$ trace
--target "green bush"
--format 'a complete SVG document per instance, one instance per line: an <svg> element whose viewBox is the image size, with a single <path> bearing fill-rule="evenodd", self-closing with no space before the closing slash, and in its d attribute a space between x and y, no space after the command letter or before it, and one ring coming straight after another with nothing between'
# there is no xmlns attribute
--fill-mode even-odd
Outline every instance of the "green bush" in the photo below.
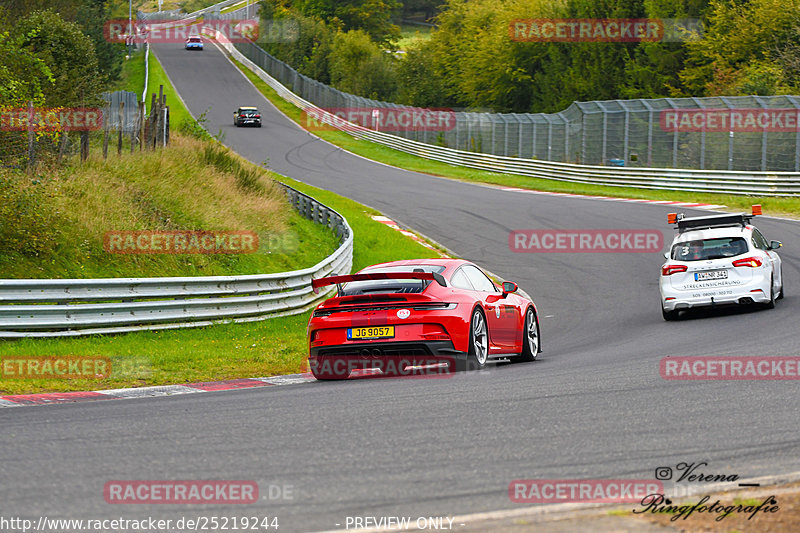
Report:
<svg viewBox="0 0 800 533"><path fill-rule="evenodd" d="M0 173L0 255L10 254L18 254L30 257L49 256L54 251L57 240L57 227L53 223L54 209L45 185L37 179L32 180L20 171L5 170Z"/></svg>

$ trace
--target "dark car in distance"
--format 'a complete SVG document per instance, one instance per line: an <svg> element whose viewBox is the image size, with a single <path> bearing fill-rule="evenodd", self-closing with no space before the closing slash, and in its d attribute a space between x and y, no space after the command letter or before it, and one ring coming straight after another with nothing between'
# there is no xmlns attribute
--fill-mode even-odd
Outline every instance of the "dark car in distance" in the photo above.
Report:
<svg viewBox="0 0 800 533"><path fill-rule="evenodd" d="M260 113L256 107L242 106L235 111L233 121L236 127L251 125L257 127L261 127L261 117Z"/></svg>

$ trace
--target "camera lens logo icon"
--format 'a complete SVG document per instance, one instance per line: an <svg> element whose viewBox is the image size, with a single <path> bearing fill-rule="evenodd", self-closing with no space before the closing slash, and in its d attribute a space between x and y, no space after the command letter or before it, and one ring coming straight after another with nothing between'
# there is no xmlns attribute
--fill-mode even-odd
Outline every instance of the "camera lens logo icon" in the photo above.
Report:
<svg viewBox="0 0 800 533"><path fill-rule="evenodd" d="M672 478L673 472L671 467L658 467L655 471L655 479L664 481L665 480L669 480Z"/></svg>

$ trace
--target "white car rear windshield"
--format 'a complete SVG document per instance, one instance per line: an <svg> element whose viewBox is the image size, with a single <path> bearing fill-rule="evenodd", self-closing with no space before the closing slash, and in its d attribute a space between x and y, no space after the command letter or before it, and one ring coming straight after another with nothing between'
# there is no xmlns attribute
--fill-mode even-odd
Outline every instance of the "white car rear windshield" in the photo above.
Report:
<svg viewBox="0 0 800 533"><path fill-rule="evenodd" d="M696 261L718 259L736 256L747 253L748 249L747 241L742 237L728 237L724 238L718 238L687 241L677 243L672 247L671 256L672 260L687 261Z"/></svg>

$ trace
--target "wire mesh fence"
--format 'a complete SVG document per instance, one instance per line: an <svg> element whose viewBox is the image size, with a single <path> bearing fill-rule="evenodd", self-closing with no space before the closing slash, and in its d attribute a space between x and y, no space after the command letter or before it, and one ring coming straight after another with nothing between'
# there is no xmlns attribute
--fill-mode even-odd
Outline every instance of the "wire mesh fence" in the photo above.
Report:
<svg viewBox="0 0 800 533"><path fill-rule="evenodd" d="M111 130L121 130L126 133L138 130L141 114L139 110L138 94L130 91L116 91L102 93L102 97L106 104L103 108L103 123L105 127Z"/></svg>
<svg viewBox="0 0 800 533"><path fill-rule="evenodd" d="M777 96L697 97L576 102L559 113L496 113L452 111L453 120L439 129L417 124L391 131L395 135L433 145L496 155L591 165L715 170L800 172L800 96ZM369 109L378 110L417 109L393 103L374 100L346 93L307 77L265 51L254 42L238 42L233 45L244 55L297 95L323 109ZM242 9L219 16L226 19L243 19L248 13ZM381 131L380 124L373 122L369 127Z"/></svg>
<svg viewBox="0 0 800 533"><path fill-rule="evenodd" d="M154 148L168 145L170 132L169 110L162 86L158 95L152 94L149 115L145 113L144 103L138 101L138 93L126 91L101 93L100 101L104 102L100 107L39 107L30 102L27 108L0 108L0 168L14 168L32 171L41 165L57 164L79 153L82 161L87 159L91 145L102 145L103 158L107 158L110 143L119 155L124 150L134 152L136 148Z"/></svg>

